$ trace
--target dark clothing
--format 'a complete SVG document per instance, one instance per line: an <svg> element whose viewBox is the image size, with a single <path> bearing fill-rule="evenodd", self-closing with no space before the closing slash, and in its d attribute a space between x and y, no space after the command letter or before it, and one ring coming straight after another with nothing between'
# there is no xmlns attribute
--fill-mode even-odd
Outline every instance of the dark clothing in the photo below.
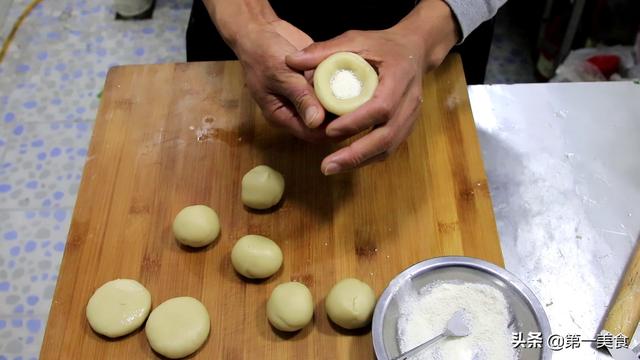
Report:
<svg viewBox="0 0 640 360"><path fill-rule="evenodd" d="M323 6L312 7L307 1L273 0L269 1L275 12L280 18L289 22L307 34L315 41L323 41L328 40L348 30L380 30L388 28L396 24L413 9L416 0L326 0L322 2ZM238 58L222 39L210 18L202 0L194 0L186 37L187 53L187 61L233 60ZM465 74L468 84L479 84L483 83L493 30L493 22L487 21L466 38L463 44L454 48L462 57Z"/></svg>

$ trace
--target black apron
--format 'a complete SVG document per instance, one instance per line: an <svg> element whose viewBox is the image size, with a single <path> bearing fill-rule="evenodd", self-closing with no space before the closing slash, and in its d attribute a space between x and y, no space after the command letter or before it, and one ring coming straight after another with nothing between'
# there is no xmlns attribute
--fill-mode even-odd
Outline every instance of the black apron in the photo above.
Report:
<svg viewBox="0 0 640 360"><path fill-rule="evenodd" d="M323 0L320 6L313 6L313 2L290 0L271 0L270 3L277 15L306 33L315 41L328 40L349 30L383 30L396 24L414 8L416 0ZM200 61L233 60L237 59L233 52L222 39L210 18L202 0L194 0L186 35L187 61ZM461 54L468 84L483 84L493 30L493 22L486 22L470 35L461 46L457 46L453 49Z"/></svg>

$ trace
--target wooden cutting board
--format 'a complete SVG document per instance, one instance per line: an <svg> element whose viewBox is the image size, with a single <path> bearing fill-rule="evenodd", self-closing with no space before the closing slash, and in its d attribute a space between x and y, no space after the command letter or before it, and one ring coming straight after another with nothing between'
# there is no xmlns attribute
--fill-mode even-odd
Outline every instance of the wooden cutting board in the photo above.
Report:
<svg viewBox="0 0 640 360"><path fill-rule="evenodd" d="M348 174L326 177L319 172L321 159L332 151L332 145L309 145L267 126L243 83L241 66L235 62L127 66L111 69L107 78L59 276L41 354L42 359L142 359L158 357L150 350L143 329L114 342L96 335L85 320L85 306L93 291L106 281L118 278L137 279L149 289L154 306L176 295L200 298L211 315L211 335L194 359L373 359L370 331L343 331L329 323L324 308L324 298L335 282L345 277L356 277L372 285L378 296L394 276L417 261L444 255L465 255L503 264L488 188L459 56L450 56L442 66L425 78L422 115L409 139L386 161ZM272 289L279 283L293 280L305 283L313 293L315 304L314 321L300 332L289 334L274 331L267 323L265 305ZM262 234L279 243L285 256L282 270L264 282L246 282L236 275L230 263L230 249L238 238L247 234ZM218 211L222 229L218 242L202 250L183 248L172 238L171 223L177 211L190 204L207 204ZM250 212L240 202L240 184L243 174L258 164L267 164L282 172L287 182L283 205L273 212Z"/></svg>

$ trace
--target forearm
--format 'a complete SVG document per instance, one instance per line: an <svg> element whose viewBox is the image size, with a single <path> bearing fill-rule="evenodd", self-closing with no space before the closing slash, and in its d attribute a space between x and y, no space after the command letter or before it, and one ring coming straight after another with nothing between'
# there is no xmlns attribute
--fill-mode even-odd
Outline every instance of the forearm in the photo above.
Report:
<svg viewBox="0 0 640 360"><path fill-rule="evenodd" d="M267 0L203 0L204 3L213 22L223 38L231 48L234 48L241 33L257 26L265 25L278 19L278 18Z"/></svg>

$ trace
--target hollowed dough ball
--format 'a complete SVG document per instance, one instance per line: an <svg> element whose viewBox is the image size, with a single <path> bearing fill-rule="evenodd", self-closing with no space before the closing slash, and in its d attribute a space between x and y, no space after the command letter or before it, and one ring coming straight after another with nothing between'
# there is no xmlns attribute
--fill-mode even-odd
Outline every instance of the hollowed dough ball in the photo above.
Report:
<svg viewBox="0 0 640 360"><path fill-rule="evenodd" d="M268 238L258 235L248 235L239 239L234 246L231 253L231 257L232 263L236 271L247 278L256 279L266 278L276 273L282 264L283 256L281 249L275 242Z"/></svg>
<svg viewBox="0 0 640 360"><path fill-rule="evenodd" d="M336 283L327 296L325 303L327 313L330 319L338 325L346 329L354 329L366 326L370 323L375 304L375 294L369 285L355 278L347 278Z"/></svg>
<svg viewBox="0 0 640 360"><path fill-rule="evenodd" d="M152 311L146 323L145 332L149 343L153 350L168 358L175 359L188 356L200 348L206 340L210 330L210 320L208 312L202 303L191 297L177 297L165 301Z"/></svg>
<svg viewBox="0 0 640 360"><path fill-rule="evenodd" d="M151 306L151 298L150 294L144 286L134 280L126 279L117 279L106 283L96 290L89 300L86 309L86 315L92 329L96 332L111 338L119 337L127 334L140 327L149 314Z"/></svg>
<svg viewBox="0 0 640 360"><path fill-rule="evenodd" d="M247 172L242 179L242 190L241 194L242 202L247 206L254 209L267 209L272 207L278 203L283 195L285 183L284 178L280 173L266 165L259 165Z"/></svg>
<svg viewBox="0 0 640 360"><path fill-rule="evenodd" d="M202 247L207 245L214 241L218 236L220 232L220 225L218 216L214 210L204 205L194 205L186 207L179 212L176 216L173 223L173 231L176 238L182 244L193 247Z"/></svg>
<svg viewBox="0 0 640 360"><path fill-rule="evenodd" d="M274 289L267 303L267 316L270 323L276 328L282 331L290 332L300 330L311 321L313 314L313 302L311 293L307 287L303 284L298 282L288 282L277 285Z"/></svg>
<svg viewBox="0 0 640 360"><path fill-rule="evenodd" d="M321 62L317 67L314 74L314 88L317 98L326 110L337 115L343 115L353 111L366 102L372 97L378 84L378 75L375 70L367 61L357 54L349 52L339 52L330 56Z"/></svg>

